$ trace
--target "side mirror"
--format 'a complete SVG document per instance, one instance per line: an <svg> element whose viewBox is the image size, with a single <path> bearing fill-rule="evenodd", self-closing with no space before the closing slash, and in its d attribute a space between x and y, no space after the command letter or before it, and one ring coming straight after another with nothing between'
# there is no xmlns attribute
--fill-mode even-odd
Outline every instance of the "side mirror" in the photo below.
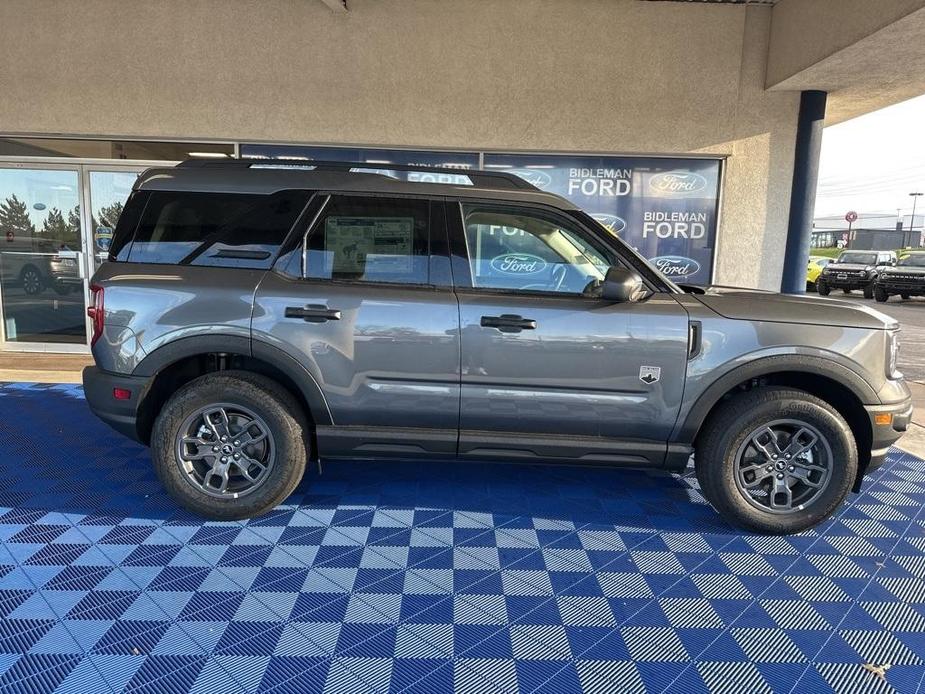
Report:
<svg viewBox="0 0 925 694"><path fill-rule="evenodd" d="M607 270L602 286L601 295L603 299L617 303L637 301L644 295L644 284L642 279L636 272L622 267L612 266Z"/></svg>

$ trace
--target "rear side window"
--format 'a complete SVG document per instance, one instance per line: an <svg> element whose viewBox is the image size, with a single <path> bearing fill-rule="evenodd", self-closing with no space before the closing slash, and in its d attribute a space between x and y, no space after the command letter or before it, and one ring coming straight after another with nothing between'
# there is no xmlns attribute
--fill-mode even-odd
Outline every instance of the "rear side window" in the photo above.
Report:
<svg viewBox="0 0 925 694"><path fill-rule="evenodd" d="M143 263L178 264L225 267L268 268L272 259L304 207L311 193L303 190L280 192L268 195L182 192L151 192L140 220L128 256L128 261Z"/></svg>
<svg viewBox="0 0 925 694"><path fill-rule="evenodd" d="M429 277L429 202L425 200L333 195L306 239L304 275L308 278L410 284L428 284Z"/></svg>

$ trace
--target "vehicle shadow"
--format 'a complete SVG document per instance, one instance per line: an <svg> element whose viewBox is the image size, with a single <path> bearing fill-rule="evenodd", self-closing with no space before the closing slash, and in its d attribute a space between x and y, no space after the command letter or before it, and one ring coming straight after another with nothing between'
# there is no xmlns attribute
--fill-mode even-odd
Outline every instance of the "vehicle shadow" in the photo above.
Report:
<svg viewBox="0 0 925 694"><path fill-rule="evenodd" d="M582 467L472 463L441 460L418 461L357 461L324 462L320 476L314 467L284 505L284 509L365 506L400 509L430 509L467 514L492 514L495 525L521 518L540 518L591 529L618 526L640 532L741 534L725 523L701 497L691 474L679 476L666 473ZM200 524L203 520L179 508L163 490L152 468L148 449L113 432L91 414L78 386L0 385L0 473L4 482L0 491L0 505L28 524L50 512L80 516L106 519L113 524L129 519L188 525Z"/></svg>

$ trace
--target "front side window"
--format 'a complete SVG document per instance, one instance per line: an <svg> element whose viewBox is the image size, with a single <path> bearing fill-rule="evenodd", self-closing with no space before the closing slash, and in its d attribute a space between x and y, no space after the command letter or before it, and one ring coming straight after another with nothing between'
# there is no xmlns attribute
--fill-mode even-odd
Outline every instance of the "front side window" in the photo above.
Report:
<svg viewBox="0 0 925 694"><path fill-rule="evenodd" d="M608 251L600 247L586 232L542 211L474 204L463 204L462 209L473 284L477 288L581 294L589 293L599 286L610 266L615 262Z"/></svg>
<svg viewBox="0 0 925 694"><path fill-rule="evenodd" d="M306 238L304 275L308 278L383 283L424 284L429 283L429 200L335 195L331 198Z"/></svg>

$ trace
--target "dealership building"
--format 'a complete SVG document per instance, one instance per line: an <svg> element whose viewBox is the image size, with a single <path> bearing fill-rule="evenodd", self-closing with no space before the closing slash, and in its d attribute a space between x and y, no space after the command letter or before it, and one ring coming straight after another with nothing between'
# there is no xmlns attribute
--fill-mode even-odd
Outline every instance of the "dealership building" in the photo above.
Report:
<svg viewBox="0 0 925 694"><path fill-rule="evenodd" d="M88 278L105 257L119 213L139 171L192 158L250 158L260 166L308 166L312 160L358 161L390 175L390 163L451 167L461 174L411 172L410 178L464 184L464 170L477 167L515 172L535 185L570 198L677 281L789 290L803 285L822 127L925 93L925 0L691 0L166 0L154 3L137 0L4 0L0 11L0 350L88 352Z"/></svg>

